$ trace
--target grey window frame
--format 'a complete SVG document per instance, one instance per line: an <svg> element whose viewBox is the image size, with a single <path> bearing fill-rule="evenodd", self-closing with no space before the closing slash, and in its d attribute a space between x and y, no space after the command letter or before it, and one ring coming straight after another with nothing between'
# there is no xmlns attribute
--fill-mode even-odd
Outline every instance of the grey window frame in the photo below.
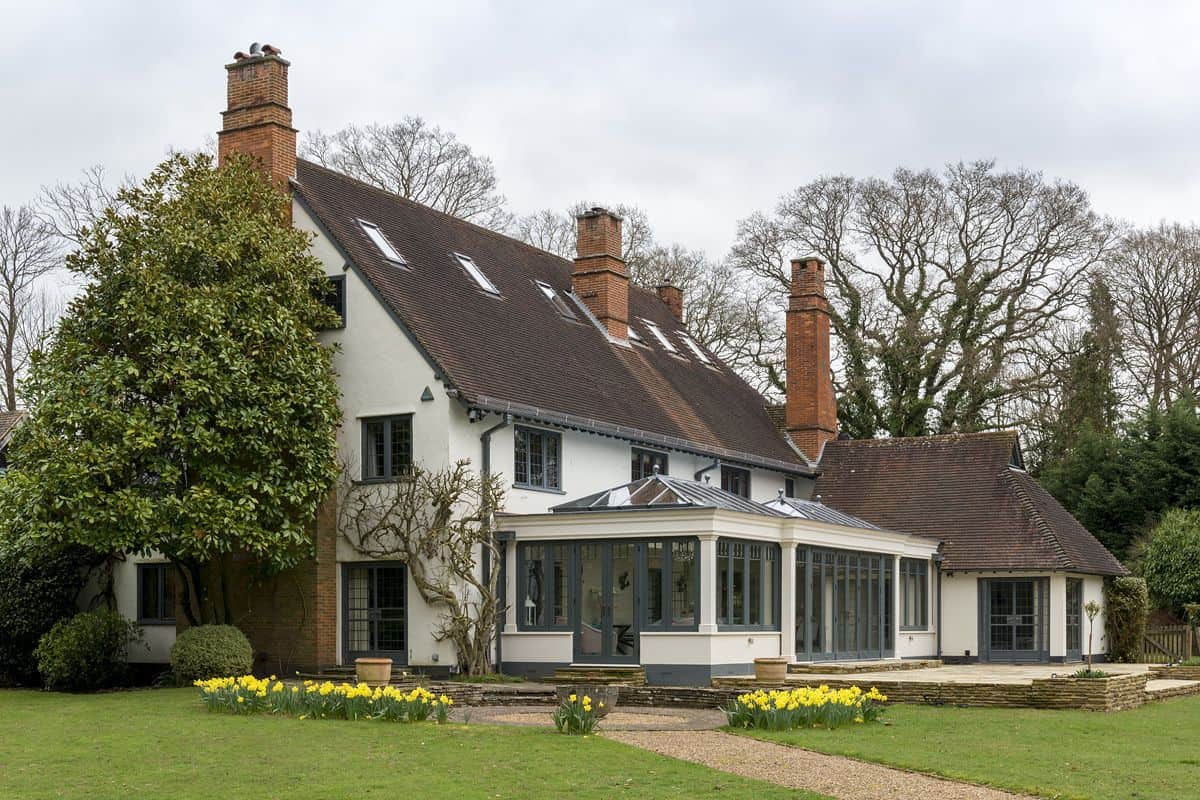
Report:
<svg viewBox="0 0 1200 800"><path fill-rule="evenodd" d="M361 453L359 483L390 483L408 479L411 475L415 460L415 447L413 417L412 413L360 417L361 433L360 437ZM384 455L383 476L367 477L368 441L368 424L380 422L384 424ZM409 432L409 462L399 474L394 473L392 461L392 423L400 420L407 420Z"/></svg>
<svg viewBox="0 0 1200 800"><path fill-rule="evenodd" d="M724 464L721 465L721 488L750 500L752 489L751 471L746 468ZM739 474L744 475L746 491L742 494L729 488L730 482L728 478L735 474Z"/></svg>
<svg viewBox="0 0 1200 800"><path fill-rule="evenodd" d="M564 493L562 489L563 479L563 445L561 432L541 428L519 425L514 427L513 444L513 485L518 488L560 494ZM526 440L526 448L525 481L518 481L517 449L518 437L523 434L527 436L533 434L540 437L541 447L543 484L532 483L528 480L532 473L531 467L532 451L530 438ZM545 454L545 441L551 437L557 441L557 453L555 483L552 487L548 479Z"/></svg>
<svg viewBox="0 0 1200 800"><path fill-rule="evenodd" d="M174 606L174 597L168 597L166 590L166 575L173 566L169 563L141 563L137 565L136 577L137 599L137 620L140 625L176 625L175 615L167 616L150 617L146 615L143 602L144 596L143 583L147 574L152 573L157 574L157 598L160 611L166 609L169 601L172 610Z"/></svg>
<svg viewBox="0 0 1200 800"><path fill-rule="evenodd" d="M901 557L899 565L900 608L899 608L900 631L929 631L929 561L922 559ZM919 612L918 621L912 624L905 624L909 618L908 597L906 586L910 580L914 580L919 588Z"/></svg>
<svg viewBox="0 0 1200 800"><path fill-rule="evenodd" d="M695 537L655 537L640 540L637 557L642 590L640 617L641 630L657 632L694 632L698 630L700 611L700 561L701 557L699 539ZM691 595L694 622L690 625L673 622L672 587L675 577L673 543L686 542L693 546L692 588ZM661 585L663 618L659 623L651 624L649 620L649 569L648 548L649 544L661 544L663 548L663 580Z"/></svg>
<svg viewBox="0 0 1200 800"><path fill-rule="evenodd" d="M574 541L537 540L517 542L517 595L515 599L518 631L573 631L572 601L574 590L572 579L574 573L575 553ZM523 604L525 596L524 585L530 560L528 556L529 550L535 547L544 549L541 556L543 580L540 599L542 620L535 623L528 623L525 618ZM563 562L566 573L566 595L563 599L566 622L559 624L546 622L553 607L553 549L559 545L566 551Z"/></svg>
<svg viewBox="0 0 1200 800"><path fill-rule="evenodd" d="M721 570L720 559L725 558L729 561L729 573L732 577L734 560L733 545L743 545L742 565L743 590L747 595L742 607L745 622L722 622L720 613L722 605L720 596L714 597L717 614L717 626L719 631L749 631L778 632L782 631L781 606L781 577L782 551L779 543L724 537L717 539L715 573L717 577L713 592L719 595L721 588ZM752 625L748 623L750 606L748 596L751 546L760 546L775 554L773 559L767 557L765 551L760 563L759 587L762 594L760 601L760 609L766 611L769 601L772 612L773 623L769 625L760 624ZM725 588L725 602L732 615L734 604L733 580L729 579ZM767 582L761 578L770 564L774 577L770 584L773 590L771 599L766 597ZM730 544L728 555L721 556L721 544Z"/></svg>
<svg viewBox="0 0 1200 800"><path fill-rule="evenodd" d="M1084 614L1083 610L1084 582L1082 578L1067 577L1065 588L1065 649L1068 660L1078 660L1083 658L1083 626ZM1075 646L1072 646L1072 633L1074 633ZM1073 589L1077 594L1073 599Z"/></svg>
<svg viewBox="0 0 1200 800"><path fill-rule="evenodd" d="M318 301L335 312L340 320L339 324L326 329L343 329L346 325L346 301L345 288L346 284L345 275L332 275L324 278L333 288L332 292L319 291L325 287L314 286L314 293Z"/></svg>
<svg viewBox="0 0 1200 800"><path fill-rule="evenodd" d="M631 480L639 480L647 477L651 477L655 474L652 465L650 474L635 474L634 469L635 463L640 471L641 461L641 456L647 454L651 456L655 459L661 458L662 465L657 474L665 475L669 473L669 456L668 452L635 446L631 448Z"/></svg>

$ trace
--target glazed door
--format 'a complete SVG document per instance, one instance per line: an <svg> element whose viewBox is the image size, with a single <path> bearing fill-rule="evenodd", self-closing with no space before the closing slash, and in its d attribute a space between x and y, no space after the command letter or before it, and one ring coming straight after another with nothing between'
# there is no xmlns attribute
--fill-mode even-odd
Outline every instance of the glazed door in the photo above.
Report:
<svg viewBox="0 0 1200 800"><path fill-rule="evenodd" d="M397 664L407 664L406 593L406 574L404 565L392 562L345 564L343 568L343 634L345 663L350 664L358 657L389 657Z"/></svg>
<svg viewBox="0 0 1200 800"><path fill-rule="evenodd" d="M579 544L576 568L577 605L574 655L575 661L608 664L636 663L638 656L638 632L636 609L638 571L635 544L620 542L584 542Z"/></svg>
<svg viewBox="0 0 1200 800"><path fill-rule="evenodd" d="M982 643L980 654L984 660L999 662L1022 662L1047 660L1046 636L1047 596L1045 581L1041 579L989 579L981 582L983 610L982 617Z"/></svg>

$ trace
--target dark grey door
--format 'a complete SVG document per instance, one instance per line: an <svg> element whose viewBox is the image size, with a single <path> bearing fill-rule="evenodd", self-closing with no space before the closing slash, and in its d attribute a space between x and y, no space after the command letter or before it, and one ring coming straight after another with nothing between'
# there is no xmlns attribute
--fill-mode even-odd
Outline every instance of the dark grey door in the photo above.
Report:
<svg viewBox="0 0 1200 800"><path fill-rule="evenodd" d="M986 579L980 581L980 660L996 662L1031 662L1048 660L1047 624L1048 612L1048 588L1046 579Z"/></svg>
<svg viewBox="0 0 1200 800"><path fill-rule="evenodd" d="M343 564L343 648L346 664L360 657L389 657L397 664L407 664L406 572L403 564L395 562Z"/></svg>
<svg viewBox="0 0 1200 800"><path fill-rule="evenodd" d="M574 656L576 662L614 664L637 663L639 632L637 622L637 545L631 542L581 542L578 547L576 569L577 605Z"/></svg>

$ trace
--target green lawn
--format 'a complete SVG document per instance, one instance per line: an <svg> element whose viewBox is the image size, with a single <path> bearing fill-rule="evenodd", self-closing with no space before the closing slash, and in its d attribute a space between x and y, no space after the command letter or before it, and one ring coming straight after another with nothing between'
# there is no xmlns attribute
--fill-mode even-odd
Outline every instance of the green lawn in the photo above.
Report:
<svg viewBox="0 0 1200 800"><path fill-rule="evenodd" d="M852 726L834 731L810 730L752 735L827 753L831 753L1044 796L1104 800L1197 797L1200 793L1200 697L1190 697L1148 705L1136 710L1106 714L1078 711L1044 711L1021 709L945 708L910 705L890 706L884 719L892 724Z"/></svg>
<svg viewBox="0 0 1200 800"><path fill-rule="evenodd" d="M234 716L205 712L190 688L82 696L10 690L0 692L0 797L9 798L317 798L321 799L386 797L513 798L811 798L815 797L669 759L596 737L564 737L548 731L507 727L415 725Z"/></svg>

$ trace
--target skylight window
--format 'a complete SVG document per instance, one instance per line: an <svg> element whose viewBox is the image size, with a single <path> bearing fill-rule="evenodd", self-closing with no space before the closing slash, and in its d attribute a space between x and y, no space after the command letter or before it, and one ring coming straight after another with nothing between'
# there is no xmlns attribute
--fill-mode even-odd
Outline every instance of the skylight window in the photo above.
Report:
<svg viewBox="0 0 1200 800"><path fill-rule="evenodd" d="M628 334L630 339L635 342L639 343L644 344L644 339L636 330L632 325L628 325Z"/></svg>
<svg viewBox="0 0 1200 800"><path fill-rule="evenodd" d="M539 280L534 280L535 283L540 291L561 315L565 317L574 320L578 318L565 301L551 285Z"/></svg>
<svg viewBox="0 0 1200 800"><path fill-rule="evenodd" d="M657 325L649 320L643 319L642 321L650 332L667 351L671 353L678 354L678 348L671 342Z"/></svg>
<svg viewBox="0 0 1200 800"><path fill-rule="evenodd" d="M383 255L388 260L394 263L403 265L407 263L397 251L378 226L373 223L360 219L358 221L362 229Z"/></svg>
<svg viewBox="0 0 1200 800"><path fill-rule="evenodd" d="M500 295L500 293L496 286L492 283L475 263L471 257L458 253L454 253L454 255L463 267L479 286L482 289L492 294Z"/></svg>
<svg viewBox="0 0 1200 800"><path fill-rule="evenodd" d="M680 338L699 361L705 364L711 364L711 361L700 347L687 333L680 331L678 334Z"/></svg>

